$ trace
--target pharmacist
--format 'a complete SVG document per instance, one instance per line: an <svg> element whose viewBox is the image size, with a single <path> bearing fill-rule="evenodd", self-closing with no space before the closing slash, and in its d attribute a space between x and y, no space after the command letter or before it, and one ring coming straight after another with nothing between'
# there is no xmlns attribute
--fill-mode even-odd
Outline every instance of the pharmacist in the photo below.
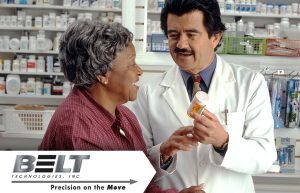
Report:
<svg viewBox="0 0 300 193"><path fill-rule="evenodd" d="M199 143L198 147L190 151L177 153L177 170L170 175L155 180L163 188L175 187L179 189L204 182L204 192L215 193L227 192L242 193L255 193L251 174L265 173L276 159L276 151L274 143L273 124L270 101L267 86L263 76L246 68L228 63L214 53L225 30L225 25L221 22L219 6L216 0L174 0L166 2L161 15L161 26L168 40L171 56L176 64L159 78L155 81L145 85L140 89L137 101L133 105L133 110L141 125L151 159L155 162L161 148L163 160L169 160L173 158L173 152L167 150L165 142L174 131L183 126L194 125L194 131L193 136L198 139ZM201 90L209 94L209 101L202 115L191 113L189 118L186 112L189 106L193 91L193 89Z"/></svg>

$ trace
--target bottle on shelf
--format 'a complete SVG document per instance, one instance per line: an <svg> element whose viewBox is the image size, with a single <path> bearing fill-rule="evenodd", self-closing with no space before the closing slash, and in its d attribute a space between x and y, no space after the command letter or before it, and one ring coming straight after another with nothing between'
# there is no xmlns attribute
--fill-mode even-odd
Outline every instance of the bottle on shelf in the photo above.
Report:
<svg viewBox="0 0 300 193"><path fill-rule="evenodd" d="M11 60L5 59L3 65L3 71L8 72L12 71L11 70Z"/></svg>
<svg viewBox="0 0 300 193"><path fill-rule="evenodd" d="M5 82L4 77L0 77L0 94L5 94Z"/></svg>
<svg viewBox="0 0 300 193"><path fill-rule="evenodd" d="M233 0L226 0L225 5L225 12L229 13L233 13L234 11L234 5L235 5Z"/></svg>
<svg viewBox="0 0 300 193"><path fill-rule="evenodd" d="M114 18L113 22L118 23L122 23L122 17L120 15L116 15Z"/></svg>
<svg viewBox="0 0 300 193"><path fill-rule="evenodd" d="M43 26L43 22L42 17L38 17L40 16L36 17L35 16L34 23L34 27L38 28L42 28Z"/></svg>
<svg viewBox="0 0 300 193"><path fill-rule="evenodd" d="M35 88L35 94L38 95L42 95L43 89L43 85L42 81L38 78L36 79Z"/></svg>
<svg viewBox="0 0 300 193"><path fill-rule="evenodd" d="M79 7L79 0L72 0L71 2L71 6L74 7Z"/></svg>
<svg viewBox="0 0 300 193"><path fill-rule="evenodd" d="M120 0L113 0L112 8L115 9L120 9L121 8L121 4L120 6L121 2Z"/></svg>
<svg viewBox="0 0 300 193"><path fill-rule="evenodd" d="M43 81L43 95L51 95L52 81L53 80L49 78L45 78Z"/></svg>
<svg viewBox="0 0 300 193"><path fill-rule="evenodd" d="M72 0L63 0L63 6L70 7L71 7L72 3Z"/></svg>
<svg viewBox="0 0 300 193"><path fill-rule="evenodd" d="M19 72L20 70L20 64L19 59L15 59L14 61L13 59L12 70L14 72Z"/></svg>
<svg viewBox="0 0 300 193"><path fill-rule="evenodd" d="M35 51L36 49L36 40L37 42L36 36L29 36L29 50Z"/></svg>
<svg viewBox="0 0 300 193"><path fill-rule="evenodd" d="M225 2L225 0L218 0L219 5L221 13L222 12L224 12Z"/></svg>
<svg viewBox="0 0 300 193"><path fill-rule="evenodd" d="M29 58L27 62L27 72L36 72L36 62L35 55L29 55Z"/></svg>
<svg viewBox="0 0 300 193"><path fill-rule="evenodd" d="M36 45L36 49L39 51L45 51L46 47L46 45L45 32L41 30L37 35Z"/></svg>
<svg viewBox="0 0 300 193"><path fill-rule="evenodd" d="M80 7L85 8L91 7L90 6L90 1L88 0L81 0L79 1Z"/></svg>
<svg viewBox="0 0 300 193"><path fill-rule="evenodd" d="M20 45L20 50L28 50L29 46L29 43L28 36L21 36Z"/></svg>
<svg viewBox="0 0 300 193"><path fill-rule="evenodd" d="M3 61L0 57L0 72L3 71Z"/></svg>
<svg viewBox="0 0 300 193"><path fill-rule="evenodd" d="M28 15L25 17L25 27L30 27L28 28L32 27L32 16Z"/></svg>
<svg viewBox="0 0 300 193"><path fill-rule="evenodd" d="M47 27L54 28L56 27L56 13L49 13L49 26Z"/></svg>
<svg viewBox="0 0 300 193"><path fill-rule="evenodd" d="M161 11L164 7L164 0L159 0L157 1L158 5L159 6L157 6L159 11Z"/></svg>
<svg viewBox="0 0 300 193"><path fill-rule="evenodd" d="M70 82L66 81L64 82L63 83L63 96L67 96L70 92L71 90L71 86Z"/></svg>
<svg viewBox="0 0 300 193"><path fill-rule="evenodd" d="M27 72L27 59L25 58L21 58L20 63L20 72Z"/></svg>
<svg viewBox="0 0 300 193"><path fill-rule="evenodd" d="M280 27L280 23L274 23L274 36L276 37L280 37L280 30L281 32Z"/></svg>
<svg viewBox="0 0 300 193"><path fill-rule="evenodd" d="M3 49L5 50L9 50L9 47L10 37L6 35L4 35L3 38Z"/></svg>
<svg viewBox="0 0 300 193"><path fill-rule="evenodd" d="M11 16L11 27L17 27L17 16L13 15L15 16Z"/></svg>
<svg viewBox="0 0 300 193"><path fill-rule="evenodd" d="M251 0L251 11L249 12L256 13L257 4L256 0Z"/></svg>
<svg viewBox="0 0 300 193"><path fill-rule="evenodd" d="M36 0L36 5L43 5L44 4L43 0Z"/></svg>
<svg viewBox="0 0 300 193"><path fill-rule="evenodd" d="M26 88L26 93L29 95L35 95L36 85L35 78L31 77L29 77L27 81Z"/></svg>
<svg viewBox="0 0 300 193"><path fill-rule="evenodd" d="M101 21L105 23L107 23L109 21L106 13L105 12L101 12Z"/></svg>
<svg viewBox="0 0 300 193"><path fill-rule="evenodd" d="M20 91L20 77L19 75L15 75L9 74L8 76L7 74L6 83L6 93L10 95L18 95Z"/></svg>
<svg viewBox="0 0 300 193"><path fill-rule="evenodd" d="M237 24L237 36L242 37L245 35L245 32L243 20L242 19L238 21Z"/></svg>
<svg viewBox="0 0 300 193"><path fill-rule="evenodd" d="M246 34L250 36L254 36L255 30L255 23L251 21L249 21L247 27L247 29Z"/></svg>
<svg viewBox="0 0 300 193"><path fill-rule="evenodd" d="M54 79L54 80L52 84L52 93L50 94L55 95L63 95L63 82L56 76Z"/></svg>
<svg viewBox="0 0 300 193"><path fill-rule="evenodd" d="M37 72L45 72L45 61L43 56L38 56L37 65L37 70L36 68Z"/></svg>
<svg viewBox="0 0 300 193"><path fill-rule="evenodd" d="M90 0L90 7L93 8L98 8L99 6L99 1L97 0Z"/></svg>
<svg viewBox="0 0 300 193"><path fill-rule="evenodd" d="M20 46L20 40L16 38L12 38L9 43L9 46L11 50L19 50Z"/></svg>
<svg viewBox="0 0 300 193"><path fill-rule="evenodd" d="M47 64L47 69L45 70L49 73L52 73L53 71L53 56L47 56L46 61L47 59L47 63L46 66Z"/></svg>
<svg viewBox="0 0 300 193"><path fill-rule="evenodd" d="M23 82L20 83L20 95L26 95L27 91L27 83L23 81Z"/></svg>

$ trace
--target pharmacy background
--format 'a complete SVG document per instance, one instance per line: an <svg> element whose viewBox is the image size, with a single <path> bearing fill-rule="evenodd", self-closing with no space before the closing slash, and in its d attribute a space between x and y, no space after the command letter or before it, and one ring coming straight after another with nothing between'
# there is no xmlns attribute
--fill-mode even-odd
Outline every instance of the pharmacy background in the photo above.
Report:
<svg viewBox="0 0 300 193"><path fill-rule="evenodd" d="M170 56L168 40L160 28L160 12L164 5L164 0L0 0L0 158L3 160L6 150L36 150L42 139L53 114L58 105L68 96L73 86L64 78L58 58L60 37L71 23L78 20L97 20L111 23L116 22L121 23L133 32L136 51L136 62L143 69L143 74L140 78L140 84L152 82L173 66L174 62ZM270 173L259 175L252 175L257 193L275 193L300 192L300 88L299 84L300 76L300 0L218 0L223 22L227 28L217 52L219 56L230 63L238 63L263 74L268 84L274 122L274 130L277 153L277 159ZM32 189L30 185L24 188Z"/></svg>

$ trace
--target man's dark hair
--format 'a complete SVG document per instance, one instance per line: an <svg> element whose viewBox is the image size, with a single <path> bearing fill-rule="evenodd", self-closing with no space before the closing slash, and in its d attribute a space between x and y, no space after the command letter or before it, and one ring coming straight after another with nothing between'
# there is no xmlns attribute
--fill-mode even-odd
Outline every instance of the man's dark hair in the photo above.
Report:
<svg viewBox="0 0 300 193"><path fill-rule="evenodd" d="M203 23L207 31L208 35L209 39L210 38L214 35L224 32L226 29L224 24L222 23L220 9L217 0L165 0L165 6L162 10L161 15L161 28L164 32L164 33L167 37L167 22L168 14L170 13L179 16L181 16L187 13L189 13L197 10L202 12L204 16L204 20Z"/></svg>

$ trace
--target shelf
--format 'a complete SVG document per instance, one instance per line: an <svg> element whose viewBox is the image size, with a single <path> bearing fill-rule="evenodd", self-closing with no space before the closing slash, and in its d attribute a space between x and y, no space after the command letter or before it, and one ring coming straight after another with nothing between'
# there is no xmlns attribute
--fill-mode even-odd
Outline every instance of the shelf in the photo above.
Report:
<svg viewBox="0 0 300 193"><path fill-rule="evenodd" d="M10 4L6 5L0 5L0 8L16 8L33 9L42 9L61 10L78 11L82 11L99 12L120 12L121 14L121 9L112 9L94 8L90 8L72 7L68 7L60 5L21 5Z"/></svg>
<svg viewBox="0 0 300 193"><path fill-rule="evenodd" d="M0 132L0 137L7 138L16 138L31 139L42 139L44 135L44 133L14 133L4 132Z"/></svg>
<svg viewBox="0 0 300 193"><path fill-rule="evenodd" d="M295 138L299 140L300 138L300 128L284 128L280 129L274 129L275 137L283 137L287 138L285 137Z"/></svg>
<svg viewBox="0 0 300 193"><path fill-rule="evenodd" d="M293 178L300 179L300 171L293 171L295 172L283 173L268 173L264 174L254 175L256 177L260 177L275 178Z"/></svg>
<svg viewBox="0 0 300 193"><path fill-rule="evenodd" d="M0 95L0 105L6 105L23 104L42 105L48 105L57 106L63 101L66 96L46 95L11 95L4 94Z"/></svg>
<svg viewBox="0 0 300 193"><path fill-rule="evenodd" d="M32 54L47 54L58 55L58 52L56 51L40 51L24 50L0 50L0 53L17 53Z"/></svg>
<svg viewBox="0 0 300 193"><path fill-rule="evenodd" d="M232 16L230 17L235 16L248 17L265 18L285 18L296 19L300 19L300 15L282 15L274 14L270 14L266 15L268 14L251 13L231 13L221 12L221 15L224 16Z"/></svg>
<svg viewBox="0 0 300 193"><path fill-rule="evenodd" d="M0 94L0 98L15 98L16 100L19 99L27 98L38 99L64 99L65 97L66 96L58 95L14 95L2 94L1 96Z"/></svg>
<svg viewBox="0 0 300 193"><path fill-rule="evenodd" d="M297 172L289 173L270 173L258 175L254 175L253 178L254 183L256 191L259 192L286 192L284 193L291 192L299 192L300 186L300 171L295 171Z"/></svg>
<svg viewBox="0 0 300 193"><path fill-rule="evenodd" d="M28 27L0 27L0 30L8 30L23 31L23 30L30 31L37 31L42 30L47 31L62 32L63 32L67 29L61 28L44 28Z"/></svg>
<svg viewBox="0 0 300 193"><path fill-rule="evenodd" d="M47 72L18 72L8 71L10 72L4 71L0 71L0 74L15 74L24 75L28 75L43 76L64 76L64 74L60 72L61 73L54 73L56 72L51 73Z"/></svg>
<svg viewBox="0 0 300 193"><path fill-rule="evenodd" d="M251 13L237 13L235 12L231 13L221 12L221 16L226 16L231 17L235 16L248 17L265 18L285 18L296 19L300 19L300 15L285 15L271 14L265 15L267 14ZM160 11L156 11L150 10L149 12L148 10L148 14L159 15L161 13Z"/></svg>
<svg viewBox="0 0 300 193"><path fill-rule="evenodd" d="M294 70L295 71L300 71L299 63L300 59L299 57L290 57L268 56L246 55L234 55L224 54L219 56L227 61L227 62L234 63L256 70L260 71L267 67L270 69L270 72L274 72L271 70L280 69L284 70L287 72ZM157 52L147 52L145 53L137 53L137 57L136 60L138 64L142 66L148 70L160 71L164 71L168 69L175 64L170 54L166 52L165 53Z"/></svg>

